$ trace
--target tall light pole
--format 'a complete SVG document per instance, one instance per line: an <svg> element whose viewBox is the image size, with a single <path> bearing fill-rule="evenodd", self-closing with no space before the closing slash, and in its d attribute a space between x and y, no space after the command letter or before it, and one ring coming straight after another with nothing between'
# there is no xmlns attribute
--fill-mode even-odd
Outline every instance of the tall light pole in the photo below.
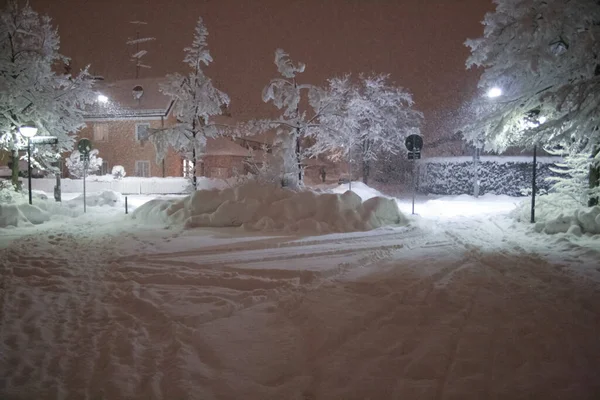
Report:
<svg viewBox="0 0 600 400"><path fill-rule="evenodd" d="M28 123L18 128L21 135L27 138L28 167L28 186L29 204L32 205L32 188L31 177L32 173L31 162L31 138L37 134L38 129L34 123Z"/></svg>
<svg viewBox="0 0 600 400"><path fill-rule="evenodd" d="M533 147L533 155L532 178L532 190L530 223L535 223L535 205L537 186L536 182L537 180L537 143L535 143ZM530 118L535 118L535 121L530 121L529 123L530 127L536 127L546 122L547 118L543 116L537 117L539 110L538 113L531 113Z"/></svg>

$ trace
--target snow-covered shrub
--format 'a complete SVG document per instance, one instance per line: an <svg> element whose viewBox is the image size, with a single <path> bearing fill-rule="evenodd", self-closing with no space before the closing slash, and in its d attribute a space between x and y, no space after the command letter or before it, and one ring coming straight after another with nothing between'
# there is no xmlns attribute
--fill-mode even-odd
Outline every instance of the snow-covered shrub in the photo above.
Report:
<svg viewBox="0 0 600 400"><path fill-rule="evenodd" d="M593 160L588 154L574 154L569 156L566 156L563 163L557 163L555 167L551 167L551 170L557 174L546 179L552 184L552 191L571 198L577 202L581 206L587 206L589 198L600 196L600 187L589 188L589 176L590 170Z"/></svg>
<svg viewBox="0 0 600 400"><path fill-rule="evenodd" d="M84 174L84 161L81 160L79 151L74 150L66 161L66 165L68 169L71 176L77 178L82 178ZM89 154L89 159L88 166L86 174L88 175L92 174L96 172L101 168L102 164L102 158L98 157L98 149L93 149Z"/></svg>
<svg viewBox="0 0 600 400"><path fill-rule="evenodd" d="M470 157L449 158L422 160L419 166L419 178L418 187L419 191L426 193L448 195L472 194L474 183L474 163ZM490 156L481 158L478 164L478 172L480 188L478 192L482 195L486 193L501 194L513 196L523 196L522 190L531 187L532 179L532 160L525 157L513 157L507 158ZM552 184L546 179L557 174L550 169L553 160L549 158L538 159L537 170L537 187L539 191L548 191Z"/></svg>
<svg viewBox="0 0 600 400"><path fill-rule="evenodd" d="M114 179L119 180L125 177L126 175L126 173L124 167L120 165L115 165L112 169L111 173Z"/></svg>
<svg viewBox="0 0 600 400"><path fill-rule="evenodd" d="M0 203L9 203L13 202L13 200L16 194L17 194L15 186L13 185L11 181L6 180L2 180L1 182L0 180Z"/></svg>
<svg viewBox="0 0 600 400"><path fill-rule="evenodd" d="M261 151L250 150L250 158L243 162L250 173L239 177L243 182L251 180L267 184L281 184L283 167L280 159L269 154L266 144Z"/></svg>
<svg viewBox="0 0 600 400"><path fill-rule="evenodd" d="M535 231L549 234L562 233L570 233L578 236L583 233L596 234L600 233L600 206L588 207L582 204L572 196L567 195L563 193L549 193L549 194L536 197L535 216ZM520 222L529 223L531 215L531 199L526 199L517 206L510 214L515 219Z"/></svg>

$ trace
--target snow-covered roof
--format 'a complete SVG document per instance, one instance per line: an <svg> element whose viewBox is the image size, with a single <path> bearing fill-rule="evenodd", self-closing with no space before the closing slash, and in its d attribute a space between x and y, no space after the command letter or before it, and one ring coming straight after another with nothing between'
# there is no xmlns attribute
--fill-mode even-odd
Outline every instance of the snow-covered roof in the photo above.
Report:
<svg viewBox="0 0 600 400"><path fill-rule="evenodd" d="M164 80L164 78L145 78L141 79L122 80L111 82L99 81L95 84L94 89L98 94L106 97L107 101L103 102L99 101L90 108L86 114L85 119L112 119L167 116L170 111L172 103L171 98L160 92L159 86Z"/></svg>
<svg viewBox="0 0 600 400"><path fill-rule="evenodd" d="M206 150L205 155L210 156L232 156L249 157L250 153L248 149L246 149L235 143L229 139L224 137L219 137L217 138L211 138L207 139L206 146Z"/></svg>

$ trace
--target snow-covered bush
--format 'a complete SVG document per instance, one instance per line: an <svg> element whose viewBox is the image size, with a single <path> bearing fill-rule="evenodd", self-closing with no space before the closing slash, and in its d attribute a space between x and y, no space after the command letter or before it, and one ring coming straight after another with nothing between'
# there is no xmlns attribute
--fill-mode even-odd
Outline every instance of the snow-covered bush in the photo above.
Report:
<svg viewBox="0 0 600 400"><path fill-rule="evenodd" d="M68 169L71 176L77 178L82 178L84 174L84 168L85 164L80 158L80 151L74 150L66 161L66 165ZM92 174L96 172L101 168L102 164L102 158L98 157L98 149L93 149L89 154L89 159L88 166L86 174L88 175Z"/></svg>
<svg viewBox="0 0 600 400"><path fill-rule="evenodd" d="M115 165L112 169L111 173L114 179L119 180L125 177L126 176L126 172L123 166L119 165Z"/></svg>
<svg viewBox="0 0 600 400"><path fill-rule="evenodd" d="M11 181L5 180L7 181L4 180L0 181L0 203L11 203L13 200L16 194L17 194L15 186L13 185Z"/></svg>
<svg viewBox="0 0 600 400"><path fill-rule="evenodd" d="M472 194L474 183L474 163L470 157L457 157L455 158L443 158L439 160L423 160L419 166L419 173L418 190L425 193L449 195ZM532 162L524 158L521 162L518 158L486 157L478 162L478 173L480 186L479 193L483 194L487 193L502 194L513 196L523 196L523 189L531 188L532 178ZM547 160L539 160L537 167L537 187L539 191L548 191L552 185L546 178L557 174L550 169L552 164Z"/></svg>
<svg viewBox="0 0 600 400"><path fill-rule="evenodd" d="M581 204L571 196L567 196L562 193L550 193L536 198L535 217L536 222L535 227L535 231L549 234L564 233L569 233L578 236L584 233L593 234L600 234L600 206L589 207L581 206ZM511 216L520 222L529 223L531 214L531 200L527 199L519 204L511 213Z"/></svg>
<svg viewBox="0 0 600 400"><path fill-rule="evenodd" d="M250 157L244 163L250 174L243 175L243 180L251 180L268 184L279 184L281 183L283 167L281 158L275 157L268 153L268 149L266 145L259 151L250 150Z"/></svg>

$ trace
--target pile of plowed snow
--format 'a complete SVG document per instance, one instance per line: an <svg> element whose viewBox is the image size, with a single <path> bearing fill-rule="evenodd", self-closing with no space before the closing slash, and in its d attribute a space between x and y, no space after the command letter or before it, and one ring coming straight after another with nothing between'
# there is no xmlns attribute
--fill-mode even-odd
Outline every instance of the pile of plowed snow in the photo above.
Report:
<svg viewBox="0 0 600 400"><path fill-rule="evenodd" d="M542 232L550 234L563 233L573 234L580 237L583 233L594 234L600 234L600 206L594 206L594 207L576 210L570 215L566 215L562 214L546 221L536 223L535 228L536 232Z"/></svg>
<svg viewBox="0 0 600 400"><path fill-rule="evenodd" d="M49 199L48 195L41 191L33 191L33 205L28 204L28 199L27 195L5 189L0 192L0 228L4 228L22 226L43 224L56 216L61 216L74 217L82 213L83 201L83 194L71 200L60 203L55 202L53 198ZM94 207L107 206L114 207L122 203L122 194L112 191L103 191L103 192L87 194L86 203L88 207Z"/></svg>
<svg viewBox="0 0 600 400"><path fill-rule="evenodd" d="M405 225L409 222L399 210L396 201L381 197L374 197L364 202L356 193L349 191L342 194L328 193L318 194L311 191L294 191L279 187L251 182L241 186L219 190L201 190L181 199L154 199L137 208L132 217L144 223L166 224L171 226L182 225L187 228L202 227L240 227L252 231L309 231L314 233L345 232L369 230L389 225Z"/></svg>

